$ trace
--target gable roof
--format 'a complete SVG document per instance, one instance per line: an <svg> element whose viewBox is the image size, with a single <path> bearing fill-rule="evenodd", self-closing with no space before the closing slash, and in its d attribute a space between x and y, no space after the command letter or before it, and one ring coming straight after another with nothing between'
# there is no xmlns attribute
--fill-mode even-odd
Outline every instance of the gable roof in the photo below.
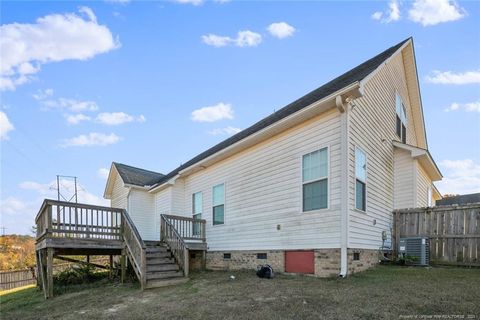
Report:
<svg viewBox="0 0 480 320"><path fill-rule="evenodd" d="M153 185L157 181L163 178L165 176L160 173L139 168L119 163L113 162L112 164L117 170L124 183L127 184L139 186L143 187Z"/></svg>
<svg viewBox="0 0 480 320"><path fill-rule="evenodd" d="M154 183L152 189L176 176L181 171L195 164L245 138L309 106L313 103L322 99L356 82L360 82L379 67L398 50L406 43L411 40L411 37L391 47L381 53L316 89L247 128L201 153L175 169L166 175L157 179Z"/></svg>

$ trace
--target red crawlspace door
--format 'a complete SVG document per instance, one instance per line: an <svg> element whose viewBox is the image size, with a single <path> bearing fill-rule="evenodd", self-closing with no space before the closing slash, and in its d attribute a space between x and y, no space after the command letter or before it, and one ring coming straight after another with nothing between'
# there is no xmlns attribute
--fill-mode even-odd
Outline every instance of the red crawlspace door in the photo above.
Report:
<svg viewBox="0 0 480 320"><path fill-rule="evenodd" d="M285 272L296 273L314 274L315 269L314 266L314 253L312 249L307 251L285 251Z"/></svg>

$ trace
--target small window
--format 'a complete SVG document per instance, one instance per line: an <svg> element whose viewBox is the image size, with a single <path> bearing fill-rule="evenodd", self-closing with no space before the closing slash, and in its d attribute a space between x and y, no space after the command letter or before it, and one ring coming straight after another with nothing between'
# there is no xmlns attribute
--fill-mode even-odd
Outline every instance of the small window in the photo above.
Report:
<svg viewBox="0 0 480 320"><path fill-rule="evenodd" d="M267 253L257 253L257 259L267 259Z"/></svg>
<svg viewBox="0 0 480 320"><path fill-rule="evenodd" d="M407 124L406 109L403 103L399 94L396 94L396 133L403 143L406 143L406 126Z"/></svg>
<svg viewBox="0 0 480 320"><path fill-rule="evenodd" d="M360 253L358 252L354 252L353 255L353 260L355 261L359 261L360 259Z"/></svg>
<svg viewBox="0 0 480 320"><path fill-rule="evenodd" d="M231 253L224 253L223 258L225 260L230 260L231 258Z"/></svg>
<svg viewBox="0 0 480 320"><path fill-rule="evenodd" d="M202 192L197 192L192 195L192 213L193 219L198 220L202 219L203 203L203 201ZM194 236L199 236L201 232L200 223L198 222L194 222L193 225L192 232Z"/></svg>
<svg viewBox="0 0 480 320"><path fill-rule="evenodd" d="M302 156L302 180L303 210L304 212L309 211L327 208L328 200L328 152L327 147Z"/></svg>
<svg viewBox="0 0 480 320"><path fill-rule="evenodd" d="M355 208L362 211L366 211L366 179L367 175L366 164L366 155L358 146L355 150L355 173L356 177L355 196Z"/></svg>
<svg viewBox="0 0 480 320"><path fill-rule="evenodd" d="M225 206L225 191L224 184L220 184L213 187L213 193L212 191L213 197L212 201L213 205L213 225L217 225L224 224Z"/></svg>

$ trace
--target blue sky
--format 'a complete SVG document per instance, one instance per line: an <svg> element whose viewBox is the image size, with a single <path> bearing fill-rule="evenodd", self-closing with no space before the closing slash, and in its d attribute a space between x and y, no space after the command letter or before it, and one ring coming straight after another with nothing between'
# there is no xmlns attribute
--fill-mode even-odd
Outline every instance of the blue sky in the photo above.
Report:
<svg viewBox="0 0 480 320"><path fill-rule="evenodd" d="M105 181L104 171L115 161L166 173L195 155L389 47L410 36L414 39L429 147L446 178L437 186L442 193L480 192L480 3L418 0L413 2L246 2L234 1L204 2L200 0L140 2L125 1L83 2L1 2L1 106L0 114L2 226L10 233L27 233L43 198L55 196L52 183L57 174L78 176L81 190L81 200L101 204ZM64 193L68 194L69 181L64 181Z"/></svg>

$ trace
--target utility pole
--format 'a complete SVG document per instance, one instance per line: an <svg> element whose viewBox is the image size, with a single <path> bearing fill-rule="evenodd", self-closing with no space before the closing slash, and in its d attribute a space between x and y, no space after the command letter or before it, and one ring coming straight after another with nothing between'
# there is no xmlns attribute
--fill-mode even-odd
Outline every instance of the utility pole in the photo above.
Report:
<svg viewBox="0 0 480 320"><path fill-rule="evenodd" d="M1 227L0 228L1 230L2 228L2 236L5 236L5 231L7 228L3 226Z"/></svg>
<svg viewBox="0 0 480 320"><path fill-rule="evenodd" d="M56 176L57 186L57 200L61 202L63 198L63 201L70 202L74 199L76 204L77 202L78 204L78 194L77 181L77 177L75 176L70 176L58 175ZM74 183L74 192L72 196L62 194L61 190L61 186L60 182L62 178L65 179L73 179ZM70 188L67 188L67 191L70 191Z"/></svg>

